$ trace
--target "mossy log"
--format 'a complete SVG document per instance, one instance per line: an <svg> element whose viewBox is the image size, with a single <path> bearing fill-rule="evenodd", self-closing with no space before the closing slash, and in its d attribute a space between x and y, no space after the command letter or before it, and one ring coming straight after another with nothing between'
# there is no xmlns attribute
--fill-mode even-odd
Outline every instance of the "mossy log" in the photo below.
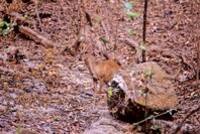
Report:
<svg viewBox="0 0 200 134"><path fill-rule="evenodd" d="M134 122L142 120L146 117L155 113L163 112L170 109L174 109L177 104L177 98L176 93L174 89L174 85L172 83L171 76L166 73L157 63L153 62L145 62L147 63L137 64L129 67L129 68L122 70L115 74L113 78L109 83L109 87L107 93L107 101L110 113L117 118L129 121Z"/></svg>

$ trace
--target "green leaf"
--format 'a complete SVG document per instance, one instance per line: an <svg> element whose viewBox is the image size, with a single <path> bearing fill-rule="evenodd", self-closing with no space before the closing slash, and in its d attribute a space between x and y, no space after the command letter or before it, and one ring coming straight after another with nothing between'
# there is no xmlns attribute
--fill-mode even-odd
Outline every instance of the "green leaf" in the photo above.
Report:
<svg viewBox="0 0 200 134"><path fill-rule="evenodd" d="M161 129L159 125L153 125L150 127L151 129L156 131L156 130L160 132L160 128Z"/></svg>
<svg viewBox="0 0 200 134"><path fill-rule="evenodd" d="M112 87L109 87L107 92L108 94L109 99L112 95Z"/></svg>
<svg viewBox="0 0 200 134"><path fill-rule="evenodd" d="M96 22L99 23L103 20L102 19L100 16L96 16L95 19Z"/></svg>
<svg viewBox="0 0 200 134"><path fill-rule="evenodd" d="M127 30L129 36L132 36L136 34L134 30L130 29Z"/></svg>
<svg viewBox="0 0 200 134"><path fill-rule="evenodd" d="M127 14L130 19L132 19L136 17L139 17L141 15L139 13L128 11Z"/></svg>
<svg viewBox="0 0 200 134"><path fill-rule="evenodd" d="M1 20L0 21L0 35L6 36L4 35L6 35L12 30L10 25L11 24L5 21Z"/></svg>
<svg viewBox="0 0 200 134"><path fill-rule="evenodd" d="M0 23L0 28L3 29L7 29L5 28L9 27L9 23L8 23L5 21L1 20Z"/></svg>
<svg viewBox="0 0 200 134"><path fill-rule="evenodd" d="M21 130L21 127L19 125L16 129L16 134L20 134Z"/></svg>
<svg viewBox="0 0 200 134"><path fill-rule="evenodd" d="M154 74L153 70L151 69L145 69L144 72L145 77L148 78L152 78L152 77Z"/></svg>
<svg viewBox="0 0 200 134"><path fill-rule="evenodd" d="M126 11L130 11L133 7L133 4L129 2L125 2L124 4L125 8Z"/></svg>
<svg viewBox="0 0 200 134"><path fill-rule="evenodd" d="M102 36L104 37L100 37L99 40L103 42L104 44L109 43L108 39L105 38L107 37Z"/></svg>
<svg viewBox="0 0 200 134"><path fill-rule="evenodd" d="M57 116L54 116L53 119L55 121L59 121L61 119Z"/></svg>
<svg viewBox="0 0 200 134"><path fill-rule="evenodd" d="M144 43L140 43L139 48L137 49L146 51L146 49L147 49L145 44Z"/></svg>

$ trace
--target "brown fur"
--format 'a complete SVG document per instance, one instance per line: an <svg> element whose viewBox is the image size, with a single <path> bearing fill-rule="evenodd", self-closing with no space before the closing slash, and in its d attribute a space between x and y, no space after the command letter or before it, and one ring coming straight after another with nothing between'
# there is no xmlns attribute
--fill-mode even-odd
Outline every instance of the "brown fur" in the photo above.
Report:
<svg viewBox="0 0 200 134"><path fill-rule="evenodd" d="M121 67L119 63L116 59L110 59L101 61L97 61L94 57L94 56L89 55L85 60L86 64L88 67L90 72L94 79L95 79L99 82L100 86L99 92L102 92L101 89L104 83L108 83L112 78L115 73L118 72ZM96 85L96 83L94 84ZM96 88L96 86L94 87Z"/></svg>

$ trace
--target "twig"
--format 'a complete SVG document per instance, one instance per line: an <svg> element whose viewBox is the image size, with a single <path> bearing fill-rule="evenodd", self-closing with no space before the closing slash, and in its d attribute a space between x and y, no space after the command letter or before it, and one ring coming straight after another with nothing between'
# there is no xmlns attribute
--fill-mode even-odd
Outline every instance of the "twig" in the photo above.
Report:
<svg viewBox="0 0 200 134"><path fill-rule="evenodd" d="M196 78L198 83L199 81L199 75L200 71L199 73L200 63L200 53L199 55L200 51L200 43L198 41L197 44L197 51L196 49L197 55L197 71Z"/></svg>
<svg viewBox="0 0 200 134"><path fill-rule="evenodd" d="M79 31L79 33L75 42L73 46L73 47L76 52L79 48L82 42L84 42L86 40L85 33L85 27L82 27Z"/></svg>
<svg viewBox="0 0 200 134"><path fill-rule="evenodd" d="M109 33L105 24L103 20L101 21L101 25L105 33L106 37L106 39L110 40Z"/></svg>
<svg viewBox="0 0 200 134"><path fill-rule="evenodd" d="M169 110L168 110L160 114L156 115L151 115L143 120L140 121L132 124L135 126L141 124L149 120L162 116L168 114L166 113L170 113L175 109L171 109Z"/></svg>
<svg viewBox="0 0 200 134"><path fill-rule="evenodd" d="M42 24L41 21L38 10L38 0L33 0L33 1L35 5L35 11L38 22L39 28L42 33L42 27L41 29Z"/></svg>
<svg viewBox="0 0 200 134"><path fill-rule="evenodd" d="M106 36L106 39L110 42L110 32L109 32L110 31L110 26L108 26L109 25L109 18L108 19L103 19L101 20L101 25ZM107 3L105 9L103 9L103 10L105 10L105 12L108 12L108 8L109 10L112 10L112 9L110 9L110 7L109 7L109 3ZM102 10L102 9L101 10ZM102 11L101 11L102 12ZM106 21L107 20L107 21ZM106 22L105 21L106 21Z"/></svg>
<svg viewBox="0 0 200 134"><path fill-rule="evenodd" d="M85 41L85 30L86 26L83 26L83 23L85 19L85 17L90 24L91 19L89 15L86 11L85 9L85 5L84 0L77 1L79 2L79 9L77 15L78 16L80 17L80 23L81 24L77 25L77 38L71 47L71 48L67 46L64 51L68 51L72 56L76 56L75 55L81 44L81 43Z"/></svg>
<svg viewBox="0 0 200 134"><path fill-rule="evenodd" d="M200 110L200 104L198 107L194 109L185 116L185 117L180 124L172 134L177 134L182 127L183 125L186 120L187 119L192 115L198 111Z"/></svg>
<svg viewBox="0 0 200 134"><path fill-rule="evenodd" d="M147 15L148 1L149 0L145 0L144 7L143 21L143 40L144 46L146 43L146 29ZM146 60L145 50L143 48L142 50L142 55L141 53L142 58L141 56L142 60L141 62L145 62Z"/></svg>
<svg viewBox="0 0 200 134"><path fill-rule="evenodd" d="M86 11L83 12L85 12L85 16L87 21L91 27L93 26L92 21L90 14Z"/></svg>

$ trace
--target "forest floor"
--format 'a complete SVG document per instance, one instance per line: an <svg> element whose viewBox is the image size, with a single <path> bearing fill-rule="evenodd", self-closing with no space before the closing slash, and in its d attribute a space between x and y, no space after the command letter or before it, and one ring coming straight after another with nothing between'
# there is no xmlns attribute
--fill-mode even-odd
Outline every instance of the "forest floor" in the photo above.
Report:
<svg viewBox="0 0 200 134"><path fill-rule="evenodd" d="M116 123L118 128L103 128L99 131L105 130L112 133L131 133L130 129L131 124L119 121L109 116L107 108L106 100L101 98L106 94L97 95L93 89L93 80L83 60L84 55L87 50L91 50L96 54L99 59L103 58L100 53L103 51L110 55L114 55L124 67L137 62L136 50L127 45L126 40L132 40L141 44L142 40L143 1L138 0L132 1L133 5L133 11L139 14L132 19L128 18L125 12L123 1L105 1L95 0L81 4L79 1L47 0L37 3L28 0L24 0L15 4L16 0L11 1L7 0L3 0L0 4L0 18L10 23L15 21L8 15L12 12L18 13L25 17L27 22L18 24L27 26L47 38L53 41L53 47L43 45L40 41L36 41L19 32L16 28L6 35L0 37L0 74L1 78L0 83L0 131L3 133L14 133L24 129L30 129L40 133L57 133L61 134L68 133L81 133L91 128L91 124L103 118ZM147 60L156 62L168 73L173 75L180 67L181 69L178 79L174 82L179 101L177 113L174 114L174 123L180 123L189 112L200 104L200 86L196 83L194 70L197 70L197 65L196 44L200 42L195 38L200 34L196 25L198 20L196 12L199 8L197 3L186 0L155 0L149 1L147 31ZM85 43L81 43L78 51L74 54L70 54L67 48L71 48L77 39L77 35L82 28L86 28L87 38ZM200 130L200 110L186 120L186 123L193 125L198 133ZM90 22L84 21L83 12L87 12ZM183 63L179 64L182 58Z"/></svg>

